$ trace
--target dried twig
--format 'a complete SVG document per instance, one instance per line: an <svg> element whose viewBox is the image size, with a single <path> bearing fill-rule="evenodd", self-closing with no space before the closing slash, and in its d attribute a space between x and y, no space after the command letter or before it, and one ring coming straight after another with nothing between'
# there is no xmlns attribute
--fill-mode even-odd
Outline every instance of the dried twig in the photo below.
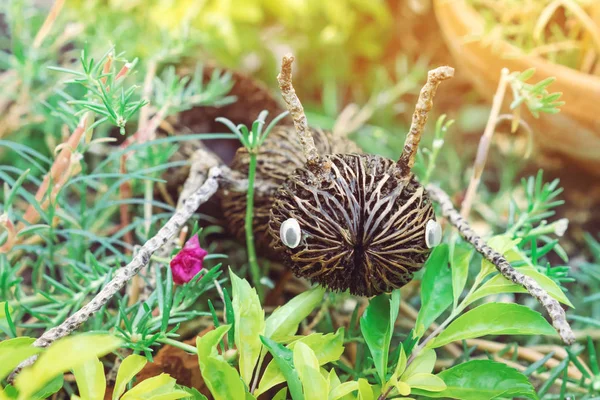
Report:
<svg viewBox="0 0 600 400"><path fill-rule="evenodd" d="M294 123L295 128L298 135L308 163L315 163L319 157L312 135L308 126L307 119L300 101L296 94L292 84L292 63L295 57L288 55L283 57L282 62L281 71L277 78L281 92Z"/></svg>
<svg viewBox="0 0 600 400"><path fill-rule="evenodd" d="M37 33L35 37L34 41L32 45L33 48L39 48L49 33L55 21L63 7L65 0L57 0L53 5L49 13L42 26Z"/></svg>
<svg viewBox="0 0 600 400"><path fill-rule="evenodd" d="M191 157L191 168L182 190L179 196L176 208L176 212L185 207L185 199L189 198L197 188L204 184L208 178L208 172L214 167L219 167L221 171L220 178L226 180L230 173L230 171L226 166L222 165L219 159L212 153L206 149L200 143L201 147L194 152ZM146 299L156 290L156 278L153 268L149 268L145 277L145 282L138 282L144 286L138 297L138 301L141 299ZM175 232L174 236L178 236L166 242L157 253L158 258L170 258L173 251L179 240L182 246L185 241L180 235L184 230Z"/></svg>
<svg viewBox="0 0 600 400"><path fill-rule="evenodd" d="M554 327L557 331L563 342L569 345L575 343L575 336L568 322L567 322L565 313L558 301L553 298L532 278L524 275L513 268L503 255L499 253L486 244L473 230L465 220L454 207L448 195L441 189L434 185L428 185L427 189L431 198L436 202L440 204L443 214L457 229L464 238L473 245L476 250L480 253L489 261L496 266L497 270L507 279L525 288L534 298L540 302L551 318Z"/></svg>
<svg viewBox="0 0 600 400"><path fill-rule="evenodd" d="M215 167L210 170L208 178L198 189L185 200L184 206L175 213L156 235L144 244L130 263L116 271L111 281L88 303L58 326L47 331L33 343L35 347L46 347L55 341L71 333L84 323L103 306L134 276L149 263L151 256L179 231L201 204L207 201L218 189L218 179L221 174L221 168ZM35 356L24 362L13 372L13 376L24 367L32 364L35 360Z"/></svg>
<svg viewBox="0 0 600 400"><path fill-rule="evenodd" d="M468 218L481 177L484 170L489 150L500 113L502 104L504 99L509 80L509 72L505 67L501 73L500 81L493 99L492 108L483 134L479 143L476 157L473 168L473 173L464 199L461 206L460 215L464 218Z"/></svg>
<svg viewBox="0 0 600 400"><path fill-rule="evenodd" d="M442 66L428 72L428 77L426 83L421 90L413 115L410 130L406 138L403 151L397 163L402 172L403 176L408 178L412 176L411 170L415 162L418 147L425 124L427 120L427 115L433 105L433 98L440 83L445 80L452 78L454 75L454 69L447 66Z"/></svg>

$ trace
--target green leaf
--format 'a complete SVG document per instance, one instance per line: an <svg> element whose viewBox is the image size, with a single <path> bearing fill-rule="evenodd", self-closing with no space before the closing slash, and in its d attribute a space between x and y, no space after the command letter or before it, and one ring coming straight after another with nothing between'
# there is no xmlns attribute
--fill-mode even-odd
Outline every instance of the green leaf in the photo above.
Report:
<svg viewBox="0 0 600 400"><path fill-rule="evenodd" d="M46 68L54 71L61 72L69 74L72 74L78 76L83 77L87 76L84 73L77 71L64 68L60 67L51 66L47 66Z"/></svg>
<svg viewBox="0 0 600 400"><path fill-rule="evenodd" d="M299 342L294 346L293 355L293 362L303 387L305 400L321 400L328 397L329 392L329 387L328 380L324 378L321 374L317 357L310 347L303 343Z"/></svg>
<svg viewBox="0 0 600 400"><path fill-rule="evenodd" d="M264 336L272 339L278 342L284 341L297 332L300 322L304 320L322 300L326 289L320 286L311 290L304 292L290 300L283 306L278 308L266 319L265 324Z"/></svg>
<svg viewBox="0 0 600 400"><path fill-rule="evenodd" d="M389 297L385 294L381 294L371 299L368 306L360 320L360 329L370 351L378 375L382 383L386 381L387 366L388 362L389 349L395 320L391 321L391 317L397 317L398 310L392 310Z"/></svg>
<svg viewBox="0 0 600 400"><path fill-rule="evenodd" d="M529 79L533 76L535 72L535 68L530 68L522 72L518 75L517 79L523 82L528 80Z"/></svg>
<svg viewBox="0 0 600 400"><path fill-rule="evenodd" d="M31 346L36 339L27 337L18 337L0 342L0 380L4 379L7 376L23 361L30 357L43 351L44 349L42 348ZM4 311L4 307L0 307L0 310Z"/></svg>
<svg viewBox="0 0 600 400"><path fill-rule="evenodd" d="M235 331L236 329L234 312L232 302L228 292L226 288L223 288L224 299L225 307L225 315L227 324L231 324L231 328L228 333L228 341L230 347L231 343L235 343Z"/></svg>
<svg viewBox="0 0 600 400"><path fill-rule="evenodd" d="M556 332L541 314L521 305L504 303L487 303L469 311L452 322L440 335L426 346L436 348L455 341L489 335L556 335Z"/></svg>
<svg viewBox="0 0 600 400"><path fill-rule="evenodd" d="M7 314L6 312L7 306L7 302L0 302L0 319L6 319ZM10 306L8 306L8 309L11 313L12 311L12 310Z"/></svg>
<svg viewBox="0 0 600 400"><path fill-rule="evenodd" d="M527 293L527 290L523 287L510 281L500 274L498 274L489 279L466 300L466 304L470 304L475 301L486 296L504 293ZM573 305L555 282L547 276L539 272L534 267L525 266L516 269L521 273L534 279L543 289L547 291L549 295L558 301L571 307L575 307Z"/></svg>
<svg viewBox="0 0 600 400"><path fill-rule="evenodd" d="M197 389L184 386L177 384L176 383L175 388L186 393L188 397L184 397L185 400L208 400L208 398L197 390Z"/></svg>
<svg viewBox="0 0 600 400"><path fill-rule="evenodd" d="M171 314L171 308L173 304L173 281L172 272L170 268L166 268L166 282L164 286L162 284L156 285L157 289L157 294L160 312L161 314L161 331L166 332L168 329L169 321ZM162 279L162 274L159 266L157 263L156 268L156 275Z"/></svg>
<svg viewBox="0 0 600 400"><path fill-rule="evenodd" d="M329 384L330 392L341 384L341 382L334 368L332 368L329 373L328 376L328 380Z"/></svg>
<svg viewBox="0 0 600 400"><path fill-rule="evenodd" d="M428 374L432 372L437 358L435 351L432 349L424 349L413 361L406 369L401 376L401 381L405 381L411 376L417 374L421 374L426 373Z"/></svg>
<svg viewBox="0 0 600 400"><path fill-rule="evenodd" d="M301 381L293 363L293 351L287 348L266 337L260 337L265 346L273 356L273 360L269 365L262 378L258 389L255 393L257 397L262 393L274 386L286 380L293 400L304 400ZM269 372L269 367L272 365L277 366ZM280 374L281 379L277 379Z"/></svg>
<svg viewBox="0 0 600 400"><path fill-rule="evenodd" d="M437 376L443 380L446 385L446 389L439 392L428 392L417 389L410 393L424 395L434 398L451 398L465 400L488 400L500 398L521 398L538 399L533 387L526 377L518 371L503 364L489 360L472 360L441 372Z"/></svg>
<svg viewBox="0 0 600 400"><path fill-rule="evenodd" d="M31 170L28 169L23 172L15 182L10 189L9 193L4 203L4 210L10 209L11 206L16 195L19 191L19 189L23 184L23 183L29 174ZM5 318L4 311L4 303L0 303L0 309L3 309L0 312L0 318Z"/></svg>
<svg viewBox="0 0 600 400"><path fill-rule="evenodd" d="M395 385L396 388L398 392L401 396L407 396L411 393L411 389L409 385L406 383L401 381L397 381Z"/></svg>
<svg viewBox="0 0 600 400"><path fill-rule="evenodd" d="M34 365L25 369L19 374L15 380L15 386L19 391L20 395L19 399L26 399L41 388L47 383L57 376L62 374L67 371L77 367L88 360L103 356L108 353L114 351L122 345L122 340L114 336L103 334L84 334L82 335L70 336L59 340L53 344L43 353L40 356Z"/></svg>
<svg viewBox="0 0 600 400"><path fill-rule="evenodd" d="M330 391L329 395L328 400L336 400L341 398L359 389L359 385L357 381L351 381L345 382L339 385L334 389Z"/></svg>
<svg viewBox="0 0 600 400"><path fill-rule="evenodd" d="M421 389L436 392L442 391L446 389L446 385L442 379L437 376L433 375L429 373L417 373L412 375L404 382L409 385L411 389Z"/></svg>
<svg viewBox="0 0 600 400"><path fill-rule="evenodd" d="M97 358L95 359L91 359L73 369L73 370L81 400L103 400L106 389L106 383L103 363Z"/></svg>
<svg viewBox="0 0 600 400"><path fill-rule="evenodd" d="M117 375L113 391L112 400L117 400L125 392L127 384L134 378L137 373L141 371L147 362L146 358L140 355L132 354L127 357L122 361L117 373Z"/></svg>
<svg viewBox="0 0 600 400"><path fill-rule="evenodd" d="M453 246L450 250L450 259L452 279L453 299L454 309L458 304L458 302L462 293L468 277L469 267L470 262L473 252L473 250L465 244L454 242Z"/></svg>
<svg viewBox="0 0 600 400"><path fill-rule="evenodd" d="M11 316L12 308L8 303L9 302L5 302L3 303L2 303L4 311L2 319L4 319L5 320L7 325L10 332L13 337L16 337L17 335L16 327L13 320Z"/></svg>
<svg viewBox="0 0 600 400"><path fill-rule="evenodd" d="M549 77L537 83L531 87L530 91L534 93L541 93L543 89L544 89L556 80L556 78L554 77Z"/></svg>
<svg viewBox="0 0 600 400"><path fill-rule="evenodd" d="M197 390L197 389L176 385L177 388L184 391L189 395L186 399L187 400L207 400L209 399Z"/></svg>
<svg viewBox="0 0 600 400"><path fill-rule="evenodd" d="M215 400L224 400L246 398L246 391L243 382L240 378L238 371L230 365L224 360L213 357L209 357L205 363L205 369L202 370L202 376Z"/></svg>
<svg viewBox="0 0 600 400"><path fill-rule="evenodd" d="M190 396L187 392L175 388L176 380L168 375L163 373L157 376L142 381L122 396L121 400L174 400L184 398Z"/></svg>
<svg viewBox="0 0 600 400"><path fill-rule="evenodd" d="M17 398L18 397L18 393L16 389L11 385L9 384L2 390L0 387L0 400L13 400Z"/></svg>
<svg viewBox="0 0 600 400"><path fill-rule="evenodd" d="M400 350L398 359L394 373L394 374L397 378L401 376L405 371L407 363L407 359L406 354L404 350L404 346L400 343Z"/></svg>
<svg viewBox="0 0 600 400"><path fill-rule="evenodd" d="M315 333L302 337L288 345L289 349L293 349L297 343L303 343L309 346L313 351L315 353L320 365L339 360L344 350L344 327L338 329L335 333L321 334L323 333Z"/></svg>
<svg viewBox="0 0 600 400"><path fill-rule="evenodd" d="M375 400L371 386L365 378L361 378L359 379L358 380L358 399L361 400Z"/></svg>
<svg viewBox="0 0 600 400"><path fill-rule="evenodd" d="M447 244L441 244L435 248L425 264L425 271L421 283L421 305L415 325L417 328L418 336L422 336L424 332L446 309L453 302L452 279L452 272L449 267L449 248Z"/></svg>
<svg viewBox="0 0 600 400"><path fill-rule="evenodd" d="M330 333L325 335L321 333L314 333L310 335L302 337L296 341L290 343L287 347L290 351L294 348L296 344L300 342L309 346L315 354L319 362L319 365L323 365L329 362L337 361L340 357L344 350L344 329L340 328L335 334ZM264 372L259 385L255 393L257 396L265 392L276 385L283 382L287 379L282 372L277 362L271 361Z"/></svg>
<svg viewBox="0 0 600 400"><path fill-rule="evenodd" d="M396 289L391 293L390 304L390 319L389 317L390 325L390 332L393 333L395 328L395 323L397 319L399 313L399 309L401 300L401 294L400 289Z"/></svg>
<svg viewBox="0 0 600 400"><path fill-rule="evenodd" d="M47 399L52 397L52 395L56 393L63 388L64 382L64 376L60 375L54 378L47 383L39 390L27 400L42 400Z"/></svg>
<svg viewBox="0 0 600 400"><path fill-rule="evenodd" d="M215 348L230 328L230 325L223 325L216 329L207 333L203 336L197 338L198 361L201 373L204 380L215 400L238 399L245 398L246 391L244 385L236 369L227 363Z"/></svg>
<svg viewBox="0 0 600 400"><path fill-rule="evenodd" d="M272 400L287 400L287 391L288 391L287 387L284 387L276 393Z"/></svg>
<svg viewBox="0 0 600 400"><path fill-rule="evenodd" d="M551 103L556 101L562 96L562 92L555 92L553 93L548 95L544 97L544 103ZM563 103L565 102L561 102L559 103Z"/></svg>
<svg viewBox="0 0 600 400"><path fill-rule="evenodd" d="M245 279L240 279L230 269L230 277L232 284L232 301L234 312L236 330L235 331L235 344L239 353L239 368L242 378L247 385L250 386L253 373L258 359L261 353L261 344L260 335L263 335L265 331L264 313L257 293Z"/></svg>

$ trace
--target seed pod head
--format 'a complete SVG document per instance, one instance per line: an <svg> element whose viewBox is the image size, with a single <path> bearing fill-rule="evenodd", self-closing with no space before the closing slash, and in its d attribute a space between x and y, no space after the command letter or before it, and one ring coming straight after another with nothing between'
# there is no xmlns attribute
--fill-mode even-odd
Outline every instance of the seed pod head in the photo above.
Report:
<svg viewBox="0 0 600 400"><path fill-rule="evenodd" d="M269 226L273 247L281 252L284 261L296 274L335 290L349 290L352 294L370 296L393 290L406 284L423 265L431 250L430 245L438 239L437 233L432 234L432 241L426 238L427 225L435 221L434 209L425 190L414 178L406 179L396 162L376 155L337 154L321 157L316 165L305 165L289 176L275 195ZM300 243L289 247L289 240L299 232L287 233L293 227L289 220L295 220L301 235ZM282 232L291 235L282 238Z"/></svg>
<svg viewBox="0 0 600 400"><path fill-rule="evenodd" d="M284 261L296 274L335 290L349 290L352 294L370 296L389 291L402 286L411 280L414 273L421 268L434 245L441 239L441 233L432 221L435 217L431 202L423 187L416 181L411 171L416 159L417 149L438 84L454 75L451 67L440 67L429 71L427 81L420 93L401 156L397 162L379 156L347 153L328 155L320 153L312 139L302 105L293 88L291 68L293 56L283 56L278 82L308 162L288 177L277 192L271 212L269 230L273 238L273 247L283 252ZM292 219L297 221L301 231L300 244L291 247L289 238L280 236L287 231L281 224Z"/></svg>

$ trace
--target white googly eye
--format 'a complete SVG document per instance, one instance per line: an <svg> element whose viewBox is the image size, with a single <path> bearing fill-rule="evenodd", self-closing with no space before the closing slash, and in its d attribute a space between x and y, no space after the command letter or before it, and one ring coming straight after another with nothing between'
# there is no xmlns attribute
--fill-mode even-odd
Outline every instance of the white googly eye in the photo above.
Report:
<svg viewBox="0 0 600 400"><path fill-rule="evenodd" d="M442 237L442 230L440 225L436 220L431 219L426 223L425 241L428 248L433 248L440 244Z"/></svg>
<svg viewBox="0 0 600 400"><path fill-rule="evenodd" d="M302 238L300 226L297 220L293 218L289 218L281 224L280 231L280 238L283 244L292 249L298 246Z"/></svg>

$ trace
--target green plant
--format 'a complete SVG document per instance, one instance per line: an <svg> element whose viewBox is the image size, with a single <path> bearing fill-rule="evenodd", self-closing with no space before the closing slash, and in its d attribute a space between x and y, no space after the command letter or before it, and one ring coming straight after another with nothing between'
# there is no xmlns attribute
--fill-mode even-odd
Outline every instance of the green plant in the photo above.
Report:
<svg viewBox="0 0 600 400"><path fill-rule="evenodd" d="M263 48L264 43L253 43L262 30L240 20L262 10L265 21L286 11L268 2L237 10L233 3L216 13L228 18L199 35L190 19L179 25L176 8L165 11L157 2L147 15L141 2L133 5L135 12L124 12L125 3L71 2L48 19L51 29L42 28L45 15L24 0L12 0L1 5L8 34L0 39L0 138L0 225L0 359L1 399L62 397L102 399L118 366L115 398L138 398L160 393L161 398L206 399L197 390L176 385L177 376L160 375L138 383L132 379L162 346L172 346L198 356L199 371L214 398L334 399L435 398L594 398L600 392L597 335L600 247L595 237L587 236L591 262L570 262L559 241L568 225L566 219L551 220L561 203L559 181L544 182L542 172L517 184L523 162L507 161L502 153L489 161L500 166L483 181L475 207L478 226L489 232L486 238L520 272L533 279L554 298L578 311L569 315L579 342L571 347L545 349L557 336L520 285L507 280L453 233L447 233L416 278L417 284L369 300L316 287L310 289L273 265L259 265L250 227L255 213L253 202L258 149L275 123L265 127L266 114L262 112L250 128L220 119L233 132L171 136L163 133L183 110L232 104L233 75L216 69L209 77L200 64L187 69L198 48L234 65L251 48ZM225 239L215 217L196 213L189 230L208 252L202 272L185 285L174 285L169 266L172 256L186 240L183 234L149 259L149 267L85 320L80 329L88 333L63 339L45 349L31 346L34 336L59 325L102 291L139 252L139 245L154 237L178 208L155 194L164 189L165 174L190 162L171 161L180 144L193 140L238 139L250 155L245 223L246 247ZM407 98L415 94L429 62L425 57L412 64L406 56L364 71L362 82L350 83L351 70L344 48L362 56L382 48L355 41L358 5L353 5L346 21L336 19L324 32L344 41L329 43L314 54L322 20L288 20L283 37L296 37L289 27L299 24L309 32L308 41L296 45L312 53L302 58L306 78L300 92L319 86L319 100L308 104L310 124L350 135L368 152L394 157L402 150ZM458 197L468 179L465 161L473 149L455 146L447 132L453 121L442 115L423 140L429 146L418 154L414 171L422 183L435 182ZM550 80L529 84L533 70L504 75L504 89L513 91L513 129L518 125L521 105L534 114L558 112L560 94L548 92ZM12 386L5 379L22 361L38 354L38 363L23 370ZM465 95L453 127L463 131L460 114L475 119ZM344 9L344 5L314 4L299 13L309 17L327 7ZM97 44L115 41L134 59L130 61L112 47L101 50ZM258 72L272 79L274 64L259 51L264 67ZM196 338L196 347L181 341L213 324L216 328ZM385 23L381 3L366 11ZM230 274L221 274L221 263L226 256ZM218 21L196 9L200 21ZM245 265L249 266L252 286L244 277ZM237 41L237 53L222 52ZM319 54L335 55L321 63ZM62 378L73 371L76 380ZM489 125L495 127L500 109Z"/></svg>
<svg viewBox="0 0 600 400"><path fill-rule="evenodd" d="M277 310L263 323L264 314L255 292L246 281L230 273L233 286L233 307L236 347L239 352L239 375L215 350L199 352L207 342L214 349L232 326L222 326L209 337L198 339L199 354L211 354L217 364L201 366L205 379L215 379L208 384L215 398L231 398L234 386L257 397L285 381L292 399L316 399L328 392L330 398L387 398L415 394L431 398L446 397L469 399L493 398L501 394L537 398L535 390L524 374L499 362L488 360L466 361L436 375L432 374L438 349L452 342L488 335L555 335L555 330L537 313L521 305L489 302L463 312L484 297L521 291L520 287L506 280L486 261L480 262L480 270L471 288L463 295L472 253L462 242L438 245L428 262L422 279L421 306L413 331L400 342L394 340L397 350L391 350L400 300L400 291L372 298L360 321L361 336L352 339L352 334L346 340L359 340L369 351L363 355L368 361L361 368L365 375L346 381L340 380L337 370L347 372L338 359L343 352L344 331L323 335L319 333L297 337L292 336L301 320L305 318L320 301L323 289L315 289L298 296ZM506 236L496 236L490 243L514 262L526 259L519 251L515 241ZM536 278L548 292L564 303L571 304L554 282L528 267L518 267L523 273ZM266 348L274 358L259 379L257 374ZM451 312L437 328L426 336L427 328L450 307ZM335 368L328 371L321 366L336 361ZM214 369L227 368L226 375L215 374ZM285 333L274 325L276 320L286 327ZM236 383L241 379L247 386Z"/></svg>
<svg viewBox="0 0 600 400"><path fill-rule="evenodd" d="M535 74L535 69L532 68L522 72L513 72L507 77L513 93L513 101L510 106L511 109L515 109L520 105L524 103L527 107L534 117L538 118L540 112L552 114L556 114L560 111L559 107L564 105L564 101L557 100L563 95L559 92L551 93L547 91L548 86L554 82L556 78L550 77L534 84L525 83Z"/></svg>
<svg viewBox="0 0 600 400"><path fill-rule="evenodd" d="M59 391L63 385L63 373L72 372L75 377L78 395L73 394L71 399L104 399L106 388L104 365L98 358L115 350L124 344L121 340L113 336L102 334L85 334L62 339L46 349L31 346L35 339L24 337L14 338L0 343L0 358L6 361L0 374L4 378L21 361L39 353L39 359L34 366L24 369L15 380L14 386L6 386L0 394L0 398L22 400L44 399ZM134 354L126 357L120 363L111 399L129 400L160 395L165 399L189 398L190 392L176 387L175 379L164 373L146 380L126 392L129 383L148 361L145 357Z"/></svg>
<svg viewBox="0 0 600 400"><path fill-rule="evenodd" d="M122 345L122 341L114 336L103 334L88 334L75 336L63 339L46 349L37 348L32 346L34 339L26 337L13 338L0 343L0 355L6 361L1 374L3 379L22 361L32 356L40 354L38 361L32 366L24 369L14 382L14 386L6 386L1 395L5 399L14 398L19 400L42 399L60 390L63 384L63 373L78 367L90 360L102 356L115 350Z"/></svg>
<svg viewBox="0 0 600 400"><path fill-rule="evenodd" d="M221 122L227 126L236 136L247 150L249 155L248 178L248 186L246 200L246 210L245 223L246 241L248 256L248 260L254 283L258 291L259 297L263 299L261 280L261 274L258 262L254 243L253 226L254 198L254 189L257 161L257 154L260 147L263 143L274 126L289 113L285 112L274 118L269 124L263 132L265 121L268 115L268 111L262 111L250 130L244 125L236 125L226 118L217 118L217 121Z"/></svg>
<svg viewBox="0 0 600 400"><path fill-rule="evenodd" d="M120 90L126 72L131 70L132 64L122 60L123 67L114 67L118 59L111 49L97 59L83 49L80 60L84 71L57 69L76 77L70 82L85 90L79 91L80 101L62 91L58 92L61 99L53 109L52 115L77 131L81 114L87 116L80 132L86 137L82 144L77 141L61 146L63 150L54 162L48 157L26 146L3 140L0 145L30 161L31 168L24 170L6 165L0 166L0 175L4 182L2 207L4 222L2 226L11 227L4 237L14 235L8 248L6 241L0 259L3 297L14 311L12 317L15 325L27 330L52 327L83 305L113 275L111 264L125 262L132 245L121 239L128 233L135 233L137 238L143 238L170 214L172 207L153 198L121 200L118 192L121 182L133 182L135 194L140 192L138 182L161 182L160 174L167 169L185 164L167 161L178 141L191 140L199 136L161 138L132 145L126 151L135 151L136 156L129 159L134 172L120 174L118 161L125 150L114 151L100 162L86 164L79 155L87 152L92 145L103 139L93 140L92 134L111 124L122 130L126 124L146 102L135 99L135 86ZM185 321L199 314L185 312L202 292L210 288L217 272L215 268L204 280L198 279L189 285L195 289L180 288L168 309L154 293L146 302L129 305L117 296L116 304L120 304L121 312L117 314L105 310L89 325L97 328L125 324L129 331L128 338L137 334L153 336L160 318L147 317L159 303L173 321ZM176 108L160 115L164 119L169 113L199 104L222 104L231 100L224 96L231 84L228 78L217 72L206 87L201 82L202 71L197 69L193 79L184 78L179 81L168 74L164 83L157 85L154 96ZM122 204L147 204L163 211L119 228L107 239L103 233L112 228L112 217ZM19 275L31 268L33 294L28 293ZM61 162L74 163L69 172L57 173ZM33 316L38 322L20 324L25 315ZM54 181L53 191L47 194L43 188ZM130 321L143 322L135 333ZM28 190L32 187L40 187L35 197ZM221 254L213 253L206 260L222 258ZM204 138L232 137L232 135L209 135ZM30 203L25 213L20 205L24 202ZM169 259L156 260L165 266ZM22 257L36 252L39 257ZM93 122L93 113L101 117ZM173 294L165 288L160 293Z"/></svg>
<svg viewBox="0 0 600 400"><path fill-rule="evenodd" d="M135 376L139 372L143 369L147 362L145 357L134 354L126 357L122 360L118 370L112 396L113 400L121 399L126 400L160 396L160 398L167 400L172 400L184 398L189 398L190 393L182 388L178 388L176 384L176 380L167 374L162 374L145 380L131 389L126 391L128 384ZM72 396L72 399L105 399L106 382L104 378L104 368L102 363L97 359L90 359L73 370L79 394L79 396Z"/></svg>

